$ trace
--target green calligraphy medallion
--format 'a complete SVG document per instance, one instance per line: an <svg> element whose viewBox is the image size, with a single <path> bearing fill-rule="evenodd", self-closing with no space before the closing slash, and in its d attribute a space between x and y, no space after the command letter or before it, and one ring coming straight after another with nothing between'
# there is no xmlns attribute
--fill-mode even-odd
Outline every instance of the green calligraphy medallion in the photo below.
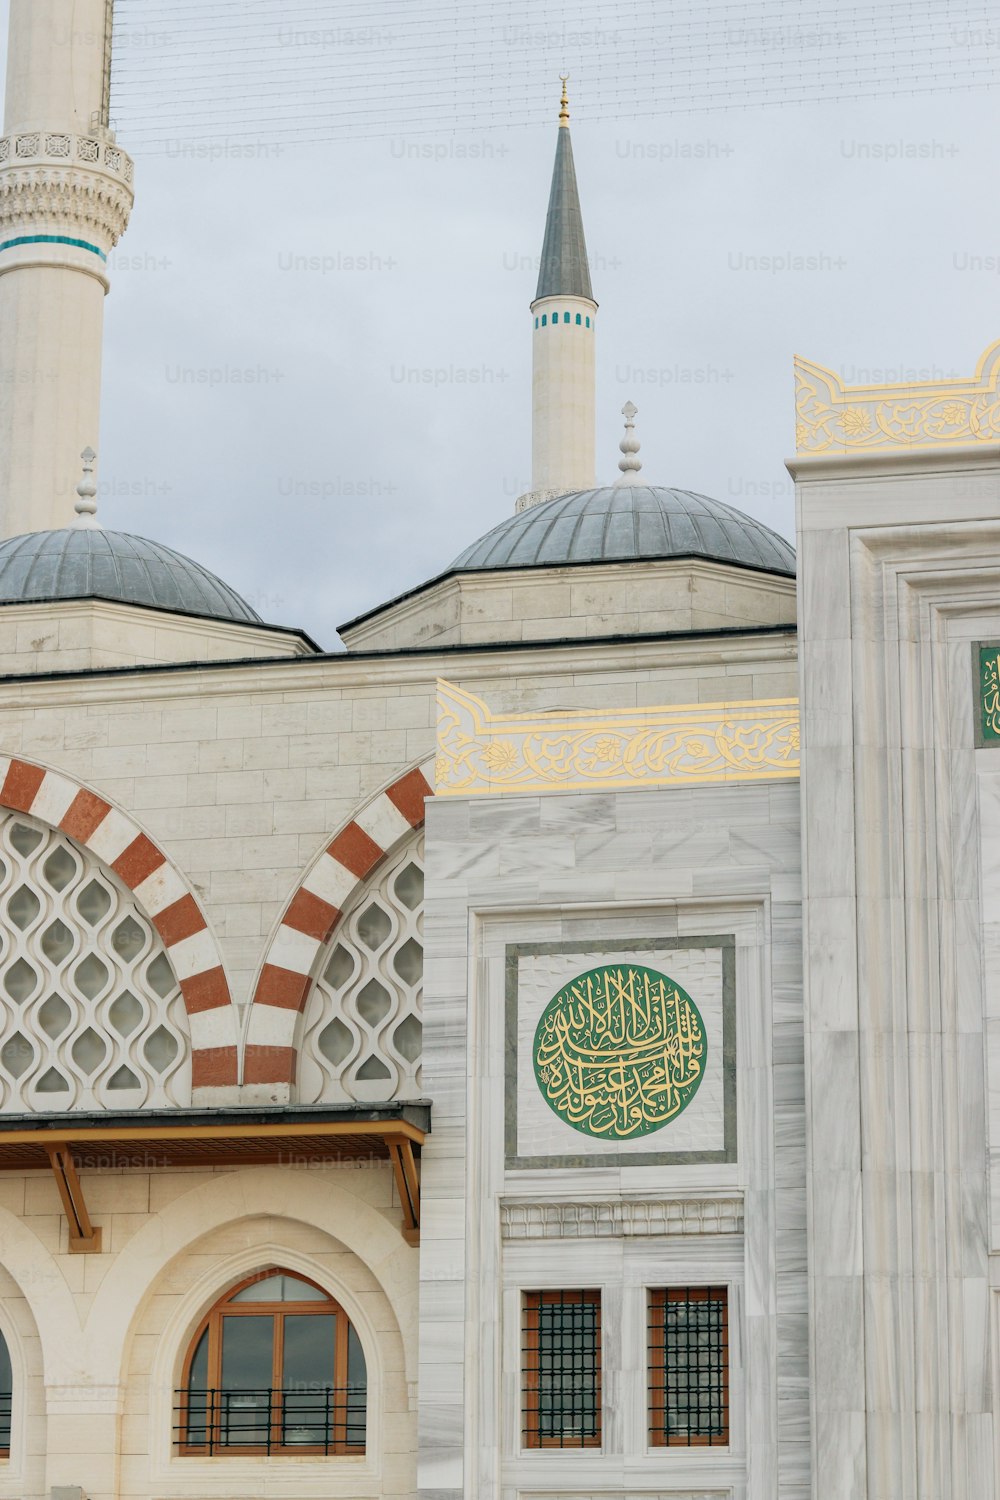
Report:
<svg viewBox="0 0 1000 1500"><path fill-rule="evenodd" d="M980 700L982 744L987 745L1000 743L1000 648L994 646L980 647Z"/></svg>
<svg viewBox="0 0 1000 1500"><path fill-rule="evenodd" d="M681 1114L693 1098L703 1078L707 1059L707 1040L703 1021L691 997L666 975L642 965L605 965L582 974L566 984L546 1006L535 1031L532 1061L538 1086L550 1107L565 1123L593 1138L618 1141L633 1139L657 1131Z"/></svg>

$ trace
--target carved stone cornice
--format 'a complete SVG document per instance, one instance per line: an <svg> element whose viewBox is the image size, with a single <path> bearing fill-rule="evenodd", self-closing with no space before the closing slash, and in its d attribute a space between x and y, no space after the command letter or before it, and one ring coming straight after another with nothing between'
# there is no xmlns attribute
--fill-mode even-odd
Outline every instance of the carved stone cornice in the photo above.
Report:
<svg viewBox="0 0 1000 1500"><path fill-rule="evenodd" d="M71 231L98 241L100 250L109 251L124 233L133 206L133 161L117 144L96 138L49 132L34 132L0 139L0 240L8 239L29 228L37 234Z"/></svg>
<svg viewBox="0 0 1000 1500"><path fill-rule="evenodd" d="M544 1201L506 1200L501 1203L501 1233L504 1240L656 1237L670 1235L701 1235L742 1234L744 1225L743 1195L736 1195L634 1201L626 1200L560 1202Z"/></svg>

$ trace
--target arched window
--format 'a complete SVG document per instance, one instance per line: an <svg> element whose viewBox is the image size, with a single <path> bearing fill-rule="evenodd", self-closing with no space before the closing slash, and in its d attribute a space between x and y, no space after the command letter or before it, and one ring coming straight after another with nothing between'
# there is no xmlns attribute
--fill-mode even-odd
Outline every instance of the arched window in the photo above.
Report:
<svg viewBox="0 0 1000 1500"><path fill-rule="evenodd" d="M12 1369L8 1347L2 1333L0 1333L0 1458L8 1458L10 1453L12 1402Z"/></svg>
<svg viewBox="0 0 1000 1500"><path fill-rule="evenodd" d="M582 323L582 315L579 313L577 313L575 319L576 326L580 326Z"/></svg>
<svg viewBox="0 0 1000 1500"><path fill-rule="evenodd" d="M547 315L543 313L541 321L543 326L547 326Z"/></svg>
<svg viewBox="0 0 1000 1500"><path fill-rule="evenodd" d="M567 310L563 315L563 320L564 324L569 324L571 321L571 315Z"/></svg>
<svg viewBox="0 0 1000 1500"><path fill-rule="evenodd" d="M342 1308L314 1282L274 1267L243 1281L216 1304L197 1331L185 1364L184 1384L177 1401L179 1449L187 1455L304 1453L317 1454L357 1454L365 1452L367 1388L366 1362L359 1338Z"/></svg>

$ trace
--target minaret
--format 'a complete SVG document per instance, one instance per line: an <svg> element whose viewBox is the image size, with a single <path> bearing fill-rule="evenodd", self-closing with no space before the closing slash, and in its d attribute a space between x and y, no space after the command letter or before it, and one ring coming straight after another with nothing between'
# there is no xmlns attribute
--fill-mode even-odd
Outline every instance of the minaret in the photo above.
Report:
<svg viewBox="0 0 1000 1500"><path fill-rule="evenodd" d="M564 77L558 135L538 284L531 310L533 322L533 398L532 489L516 502L519 511L561 493L595 486L595 330L597 306L593 296L570 134L566 81Z"/></svg>
<svg viewBox="0 0 1000 1500"><path fill-rule="evenodd" d="M133 200L133 162L117 145L108 123L113 0L11 0L4 132L0 140L0 537L70 525L73 520L73 483L82 450L98 444L104 294L108 291L107 258L127 224Z"/></svg>

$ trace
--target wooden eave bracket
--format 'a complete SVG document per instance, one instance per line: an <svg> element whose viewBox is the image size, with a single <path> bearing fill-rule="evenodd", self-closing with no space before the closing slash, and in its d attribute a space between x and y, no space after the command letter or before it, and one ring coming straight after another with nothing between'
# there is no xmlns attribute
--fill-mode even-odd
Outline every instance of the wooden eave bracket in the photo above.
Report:
<svg viewBox="0 0 1000 1500"><path fill-rule="evenodd" d="M384 1146L392 1166L403 1219L401 1229L405 1242L413 1247L419 1244L420 1218L420 1182L416 1148L423 1144L426 1131L409 1121L293 1123L268 1126L252 1121L236 1124L165 1125L159 1122L149 1126L65 1127L43 1133L37 1130L0 1131L0 1170L36 1170L47 1159L53 1171L68 1226L70 1253L101 1253L102 1230L91 1223L73 1153L85 1144L105 1143L113 1157L116 1148L122 1148L122 1165L130 1165L128 1148L149 1142L160 1154L162 1165L195 1165L201 1162L230 1165L250 1164L239 1148L247 1142L268 1147L268 1154L253 1159L261 1165L280 1160L301 1141L308 1150L323 1149L323 1143L345 1137L375 1140ZM191 1144L205 1148L200 1156L191 1153Z"/></svg>
<svg viewBox="0 0 1000 1500"><path fill-rule="evenodd" d="M69 1229L69 1252L75 1254L102 1253L102 1230L91 1223L79 1178L70 1148L66 1146L54 1146L47 1149Z"/></svg>
<svg viewBox="0 0 1000 1500"><path fill-rule="evenodd" d="M403 1213L403 1237L407 1244L414 1247L418 1246L420 1241L420 1184L412 1140L407 1137L398 1136L387 1139L397 1190Z"/></svg>

